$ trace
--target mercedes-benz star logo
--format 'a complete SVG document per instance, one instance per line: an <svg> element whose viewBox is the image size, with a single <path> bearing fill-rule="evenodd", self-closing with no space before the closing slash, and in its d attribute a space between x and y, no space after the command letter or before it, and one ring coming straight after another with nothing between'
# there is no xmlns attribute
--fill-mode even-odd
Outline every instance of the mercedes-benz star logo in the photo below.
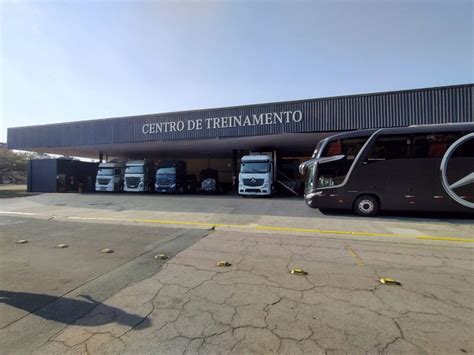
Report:
<svg viewBox="0 0 474 355"><path fill-rule="evenodd" d="M449 148L444 155L440 165L441 175L441 180L443 187L449 196L454 200L460 204L469 208L474 208L474 202L467 201L459 196L454 190L457 188L470 184L474 184L474 172L469 173L469 174L455 182L450 185L447 178L447 169L448 163L453 153L460 145L469 140L474 138L474 133L470 133L462 137L452 144Z"/></svg>
<svg viewBox="0 0 474 355"><path fill-rule="evenodd" d="M256 179L255 178L251 178L250 182L251 180L251 183L254 183L252 184L256 183Z"/></svg>

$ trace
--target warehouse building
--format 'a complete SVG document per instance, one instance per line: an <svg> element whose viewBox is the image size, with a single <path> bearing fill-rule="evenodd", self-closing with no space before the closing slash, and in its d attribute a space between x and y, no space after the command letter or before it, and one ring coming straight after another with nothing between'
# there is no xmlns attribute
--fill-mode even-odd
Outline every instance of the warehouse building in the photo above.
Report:
<svg viewBox="0 0 474 355"><path fill-rule="evenodd" d="M297 162L309 157L320 139L334 133L361 129L444 123L473 122L473 84L333 97L218 108L82 121L12 128L8 128L8 148L13 149L108 160L112 159L186 159L190 172L196 172L203 168L217 168L222 174L224 179L232 179L238 172L238 158L249 151L277 151L280 158L296 163L287 166L297 166Z"/></svg>

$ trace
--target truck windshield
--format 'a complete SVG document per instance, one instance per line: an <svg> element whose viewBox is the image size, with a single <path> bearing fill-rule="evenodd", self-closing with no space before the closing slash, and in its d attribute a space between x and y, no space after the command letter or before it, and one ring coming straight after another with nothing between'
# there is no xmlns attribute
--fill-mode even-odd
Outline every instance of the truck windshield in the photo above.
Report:
<svg viewBox="0 0 474 355"><path fill-rule="evenodd" d="M128 166L127 168L126 166L125 174L142 174L143 172L143 166Z"/></svg>
<svg viewBox="0 0 474 355"><path fill-rule="evenodd" d="M241 173L267 173L269 170L269 166L268 162L242 162L241 165Z"/></svg>
<svg viewBox="0 0 474 355"><path fill-rule="evenodd" d="M171 168L159 168L157 172L157 175L175 175L176 173L176 169L173 167L169 167Z"/></svg>
<svg viewBox="0 0 474 355"><path fill-rule="evenodd" d="M114 174L114 169L112 168L100 168L98 171L97 175L108 176L113 176Z"/></svg>

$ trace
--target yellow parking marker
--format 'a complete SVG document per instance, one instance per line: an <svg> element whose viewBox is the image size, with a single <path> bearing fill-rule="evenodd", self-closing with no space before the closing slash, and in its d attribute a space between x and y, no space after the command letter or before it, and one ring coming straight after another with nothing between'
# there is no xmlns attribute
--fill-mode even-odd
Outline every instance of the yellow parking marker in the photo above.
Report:
<svg viewBox="0 0 474 355"><path fill-rule="evenodd" d="M346 245L346 248L351 256L353 257L357 265L360 267L364 266L364 262L363 261L353 249L348 245Z"/></svg>
<svg viewBox="0 0 474 355"><path fill-rule="evenodd" d="M302 269L298 268L293 268L295 269L291 269L290 272L291 274L303 276L307 275L308 273Z"/></svg>
<svg viewBox="0 0 474 355"><path fill-rule="evenodd" d="M401 283L391 278L380 278L379 281L381 284L388 285L394 285L401 286Z"/></svg>
<svg viewBox="0 0 474 355"><path fill-rule="evenodd" d="M216 264L216 266L223 267L228 267L232 265L227 261L218 261Z"/></svg>

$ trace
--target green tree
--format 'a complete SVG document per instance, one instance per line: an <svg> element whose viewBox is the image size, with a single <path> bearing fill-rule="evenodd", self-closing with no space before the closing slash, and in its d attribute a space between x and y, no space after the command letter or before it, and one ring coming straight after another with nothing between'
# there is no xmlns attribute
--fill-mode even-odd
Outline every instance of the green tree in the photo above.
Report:
<svg viewBox="0 0 474 355"><path fill-rule="evenodd" d="M28 154L22 153L18 153L8 149L4 148L0 148L0 172L22 172L26 173L28 166L28 161L30 158Z"/></svg>

